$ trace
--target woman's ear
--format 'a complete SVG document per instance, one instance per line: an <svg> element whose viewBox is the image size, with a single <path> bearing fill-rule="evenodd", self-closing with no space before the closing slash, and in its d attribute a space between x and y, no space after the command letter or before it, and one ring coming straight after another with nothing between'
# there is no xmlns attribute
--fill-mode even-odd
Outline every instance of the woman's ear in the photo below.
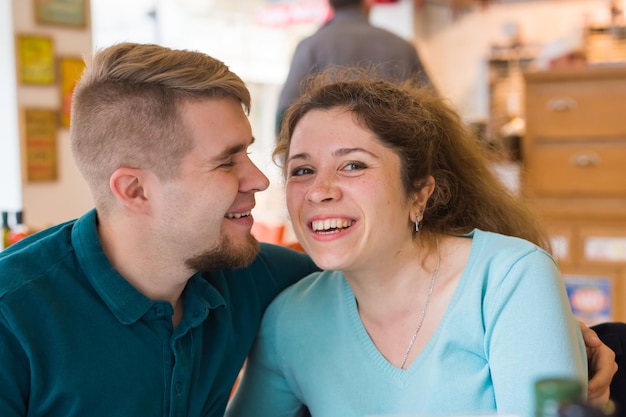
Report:
<svg viewBox="0 0 626 417"><path fill-rule="evenodd" d="M435 188L435 180L433 176L429 175L423 179L416 182L415 187L416 190L415 195L415 201L420 205L425 206L428 200L433 193Z"/></svg>
<svg viewBox="0 0 626 417"><path fill-rule="evenodd" d="M416 182L414 186L416 190L413 194L413 200L411 214L411 221L414 222L417 220L421 221L421 218L427 204L428 200L434 191L435 187L435 181L433 177L429 175L425 178Z"/></svg>

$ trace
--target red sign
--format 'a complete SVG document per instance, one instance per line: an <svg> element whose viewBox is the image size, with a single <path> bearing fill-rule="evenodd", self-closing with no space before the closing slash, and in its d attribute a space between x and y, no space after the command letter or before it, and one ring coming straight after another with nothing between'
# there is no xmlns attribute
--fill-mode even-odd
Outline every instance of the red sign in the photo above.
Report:
<svg viewBox="0 0 626 417"><path fill-rule="evenodd" d="M324 23L331 15L331 9L326 1L315 0L292 3L278 3L265 5L259 8L255 14L254 18L254 22L259 25L276 27L287 26L292 24L315 23Z"/></svg>

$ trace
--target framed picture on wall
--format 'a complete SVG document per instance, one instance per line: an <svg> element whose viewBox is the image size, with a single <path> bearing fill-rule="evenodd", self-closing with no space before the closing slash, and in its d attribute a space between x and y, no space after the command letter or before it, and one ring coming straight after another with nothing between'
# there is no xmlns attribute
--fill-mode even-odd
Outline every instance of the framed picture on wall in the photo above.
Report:
<svg viewBox="0 0 626 417"><path fill-rule="evenodd" d="M81 28L86 26L87 6L88 0L34 0L35 16L36 22L40 24L47 24L67 26Z"/></svg>
<svg viewBox="0 0 626 417"><path fill-rule="evenodd" d="M70 119L72 96L74 88L82 73L85 67L85 63L83 59L78 57L60 57L58 61L58 67L60 91L60 100L61 104L60 115L60 123L62 127L70 127Z"/></svg>
<svg viewBox="0 0 626 417"><path fill-rule="evenodd" d="M41 85L52 84L55 82L55 63L53 42L51 38L46 36L16 35L17 73L19 82L23 84L37 84Z"/></svg>
<svg viewBox="0 0 626 417"><path fill-rule="evenodd" d="M25 159L25 173L26 181L31 182L52 181L57 179L57 143L58 111L54 110L37 108L26 108L22 110L22 130L23 144Z"/></svg>

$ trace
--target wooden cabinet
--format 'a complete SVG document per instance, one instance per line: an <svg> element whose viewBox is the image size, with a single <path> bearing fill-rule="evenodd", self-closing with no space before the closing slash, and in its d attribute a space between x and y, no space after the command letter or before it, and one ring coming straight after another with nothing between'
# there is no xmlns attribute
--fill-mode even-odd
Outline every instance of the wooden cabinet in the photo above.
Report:
<svg viewBox="0 0 626 417"><path fill-rule="evenodd" d="M566 278L587 279L591 286L599 282L609 287L610 294L606 299L609 305L606 319L626 321L626 66L566 69L525 74L525 99L526 133L523 142L523 165L521 179L521 191L539 214L551 236L555 255ZM596 321L592 316L587 322ZM588 300L593 300L590 291Z"/></svg>

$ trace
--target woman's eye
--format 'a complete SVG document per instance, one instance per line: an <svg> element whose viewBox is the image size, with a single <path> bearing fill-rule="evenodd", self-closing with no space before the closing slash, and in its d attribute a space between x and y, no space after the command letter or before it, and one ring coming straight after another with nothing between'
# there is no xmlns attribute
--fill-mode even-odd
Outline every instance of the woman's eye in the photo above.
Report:
<svg viewBox="0 0 626 417"><path fill-rule="evenodd" d="M367 165L361 162L357 161L351 161L344 166L344 170L351 171L357 170L361 170L367 168Z"/></svg>
<svg viewBox="0 0 626 417"><path fill-rule="evenodd" d="M301 167L293 169L290 172L290 176L300 176L309 174L313 173L313 170L309 168Z"/></svg>

